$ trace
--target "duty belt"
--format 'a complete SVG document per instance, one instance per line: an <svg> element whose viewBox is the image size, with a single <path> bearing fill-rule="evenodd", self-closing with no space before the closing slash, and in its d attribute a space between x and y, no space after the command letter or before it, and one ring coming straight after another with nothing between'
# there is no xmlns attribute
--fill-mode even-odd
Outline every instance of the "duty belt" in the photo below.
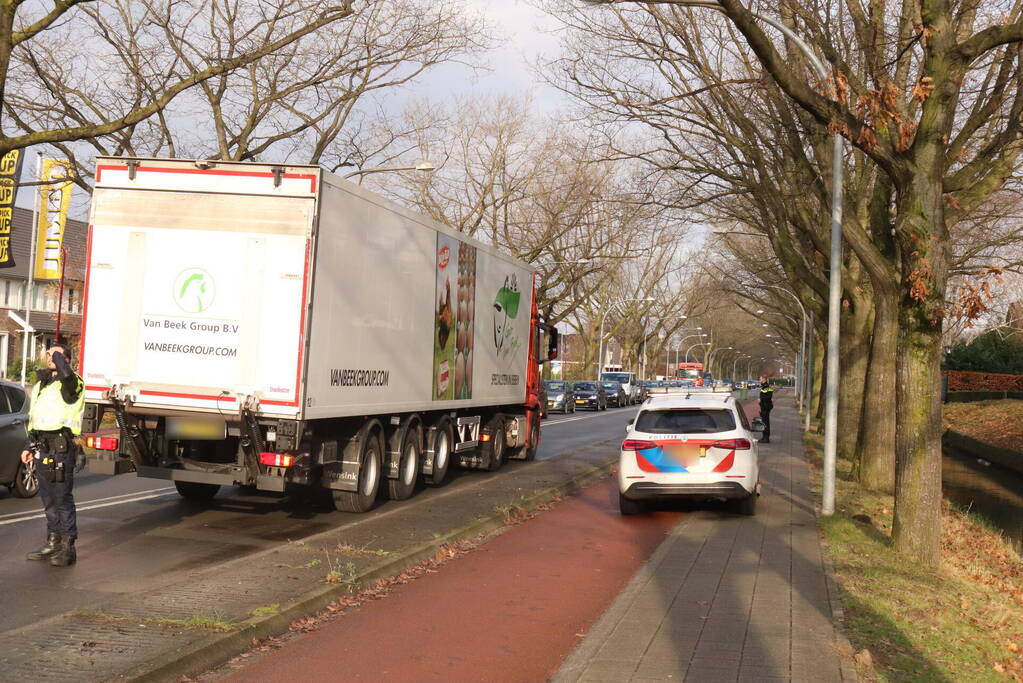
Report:
<svg viewBox="0 0 1023 683"><path fill-rule="evenodd" d="M47 433L39 432L36 439L37 443L48 452L59 453L66 452L71 450L72 440L62 433L55 433L51 432Z"/></svg>

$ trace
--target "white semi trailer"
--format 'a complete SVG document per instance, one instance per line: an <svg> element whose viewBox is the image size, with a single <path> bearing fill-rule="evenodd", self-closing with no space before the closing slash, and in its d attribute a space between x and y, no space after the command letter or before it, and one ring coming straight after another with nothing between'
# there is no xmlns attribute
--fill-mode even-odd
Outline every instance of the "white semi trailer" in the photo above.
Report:
<svg viewBox="0 0 1023 683"><path fill-rule="evenodd" d="M329 488L338 510L368 511L382 490L394 500L411 497L419 481L441 485L452 464L494 471L508 458L532 459L539 441L539 366L556 348L556 332L538 320L533 269L526 264L314 166L163 159L98 157L88 239L86 287L80 370L86 385L86 432L97 432L105 411L115 412L120 437L91 438L91 445L130 459L138 476L171 479L185 498L208 499L224 484L276 491L297 486Z"/></svg>

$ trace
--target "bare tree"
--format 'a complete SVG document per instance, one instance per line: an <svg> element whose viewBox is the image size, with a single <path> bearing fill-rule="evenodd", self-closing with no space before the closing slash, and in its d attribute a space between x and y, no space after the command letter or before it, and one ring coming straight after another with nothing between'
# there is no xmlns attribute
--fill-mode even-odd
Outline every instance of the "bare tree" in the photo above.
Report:
<svg viewBox="0 0 1023 683"><path fill-rule="evenodd" d="M896 447L896 504L893 536L897 548L932 565L938 562L940 529L940 410L937 402L942 324L952 261L953 227L1005 185L1018 167L1023 146L1023 95L1018 86L1022 66L1018 46L1023 37L1020 2L950 3L925 0L896 3L875 0L867 10L852 2L827 6L783 2L774 17L796 29L835 70L829 83L816 83L799 51L776 49L773 36L739 0L719 0L728 23L711 25L709 33L740 38L753 54L739 53L739 64L759 66L812 123L845 136L878 170L878 181L866 187L868 222L846 221L843 231L875 286L874 296L888 303L897 321L896 399L900 408ZM614 22L647 28L650 34L665 36L687 60L708 63L722 57L721 43L692 47L682 44L675 29L696 9L635 7L607 9ZM645 95L632 86L620 98L626 100ZM663 65L664 70L685 69L685 59ZM820 168L827 168L827 150L817 156ZM678 97L695 97L701 93L686 91ZM576 13L568 21L584 23Z"/></svg>
<svg viewBox="0 0 1023 683"><path fill-rule="evenodd" d="M249 65L331 25L349 20L355 14L351 0L323 3L306 0L260 0L256 2L210 3L192 0L165 3L154 0L60 0L47 9L37 3L11 2L0 5L0 113L4 117L0 135L0 154L30 145L66 143L129 131L165 109L177 97L194 86ZM232 14L238 41L231 52L205 51L203 37L222 23L226 12ZM163 38L168 30L189 46L188 66L171 53Z"/></svg>
<svg viewBox="0 0 1023 683"><path fill-rule="evenodd" d="M88 145L61 145L63 152L78 163L85 188L90 154L193 157L238 160L272 158L326 165L329 169L364 165L385 141L376 135L383 129L396 130L390 122L383 127L385 97L442 63L475 58L494 42L490 29L479 16L466 11L461 0L428 3L421 0L402 0L386 3L353 0L349 20L328 25L244 66L204 80L154 117L109 135L89 138ZM181 23L195 23L190 16L182 18L182 4L146 2L145 28L159 38L161 50L148 50L136 32L125 30L141 0L106 0L106 4L84 10L100 30L96 41L105 52L124 56L131 73L148 73L171 82L195 70L211 54L230 59L294 19L276 15L259 24L252 21L251 4L232 0L214 0L202 5L208 19L204 31L180 31ZM113 105L102 89L96 96L67 77L77 75L64 59L41 62L28 52L22 55L35 77L48 83L65 116L80 108L79 99L101 114ZM144 101L161 82L151 78L126 79L115 92L118 98ZM116 23L109 13L116 8Z"/></svg>

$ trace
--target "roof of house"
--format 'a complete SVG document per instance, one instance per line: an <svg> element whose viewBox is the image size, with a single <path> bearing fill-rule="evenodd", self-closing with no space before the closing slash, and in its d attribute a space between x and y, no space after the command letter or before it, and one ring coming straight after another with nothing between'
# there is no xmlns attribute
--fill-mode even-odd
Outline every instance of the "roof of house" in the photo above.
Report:
<svg viewBox="0 0 1023 683"><path fill-rule="evenodd" d="M33 310L31 316L30 322L37 332L42 333L56 333L57 314ZM61 336L68 335L78 335L81 331L82 316L78 314L63 312L60 319Z"/></svg>

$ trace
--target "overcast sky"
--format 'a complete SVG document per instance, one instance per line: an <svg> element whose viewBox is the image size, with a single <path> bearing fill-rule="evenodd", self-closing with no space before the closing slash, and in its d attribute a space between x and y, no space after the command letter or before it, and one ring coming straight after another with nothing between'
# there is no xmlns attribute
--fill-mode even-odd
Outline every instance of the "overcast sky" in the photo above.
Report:
<svg viewBox="0 0 1023 683"><path fill-rule="evenodd" d="M410 95L432 99L461 95L496 95L532 92L538 113L548 113L568 104L565 96L553 89L542 84L533 71L538 57L557 55L559 48L558 24L545 13L521 0L467 0L467 5L484 14L503 44L487 56L488 71L475 74L468 68L458 65L446 65L431 73L411 89Z"/></svg>
<svg viewBox="0 0 1023 683"><path fill-rule="evenodd" d="M500 41L500 46L485 56L486 70L475 71L465 66L454 64L443 65L429 72L396 96L392 102L397 105L405 99L424 99L439 102L458 97L531 93L535 111L541 116L569 106L568 98L558 91L543 84L534 71L538 58L556 56L559 51L558 24L542 11L521 0L465 0L468 7L483 14ZM76 188L73 201L72 216L83 218L88 205L88 197ZM17 205L31 208L32 190L22 187L18 194ZM23 177L32 177L35 162L33 150L28 150Z"/></svg>

